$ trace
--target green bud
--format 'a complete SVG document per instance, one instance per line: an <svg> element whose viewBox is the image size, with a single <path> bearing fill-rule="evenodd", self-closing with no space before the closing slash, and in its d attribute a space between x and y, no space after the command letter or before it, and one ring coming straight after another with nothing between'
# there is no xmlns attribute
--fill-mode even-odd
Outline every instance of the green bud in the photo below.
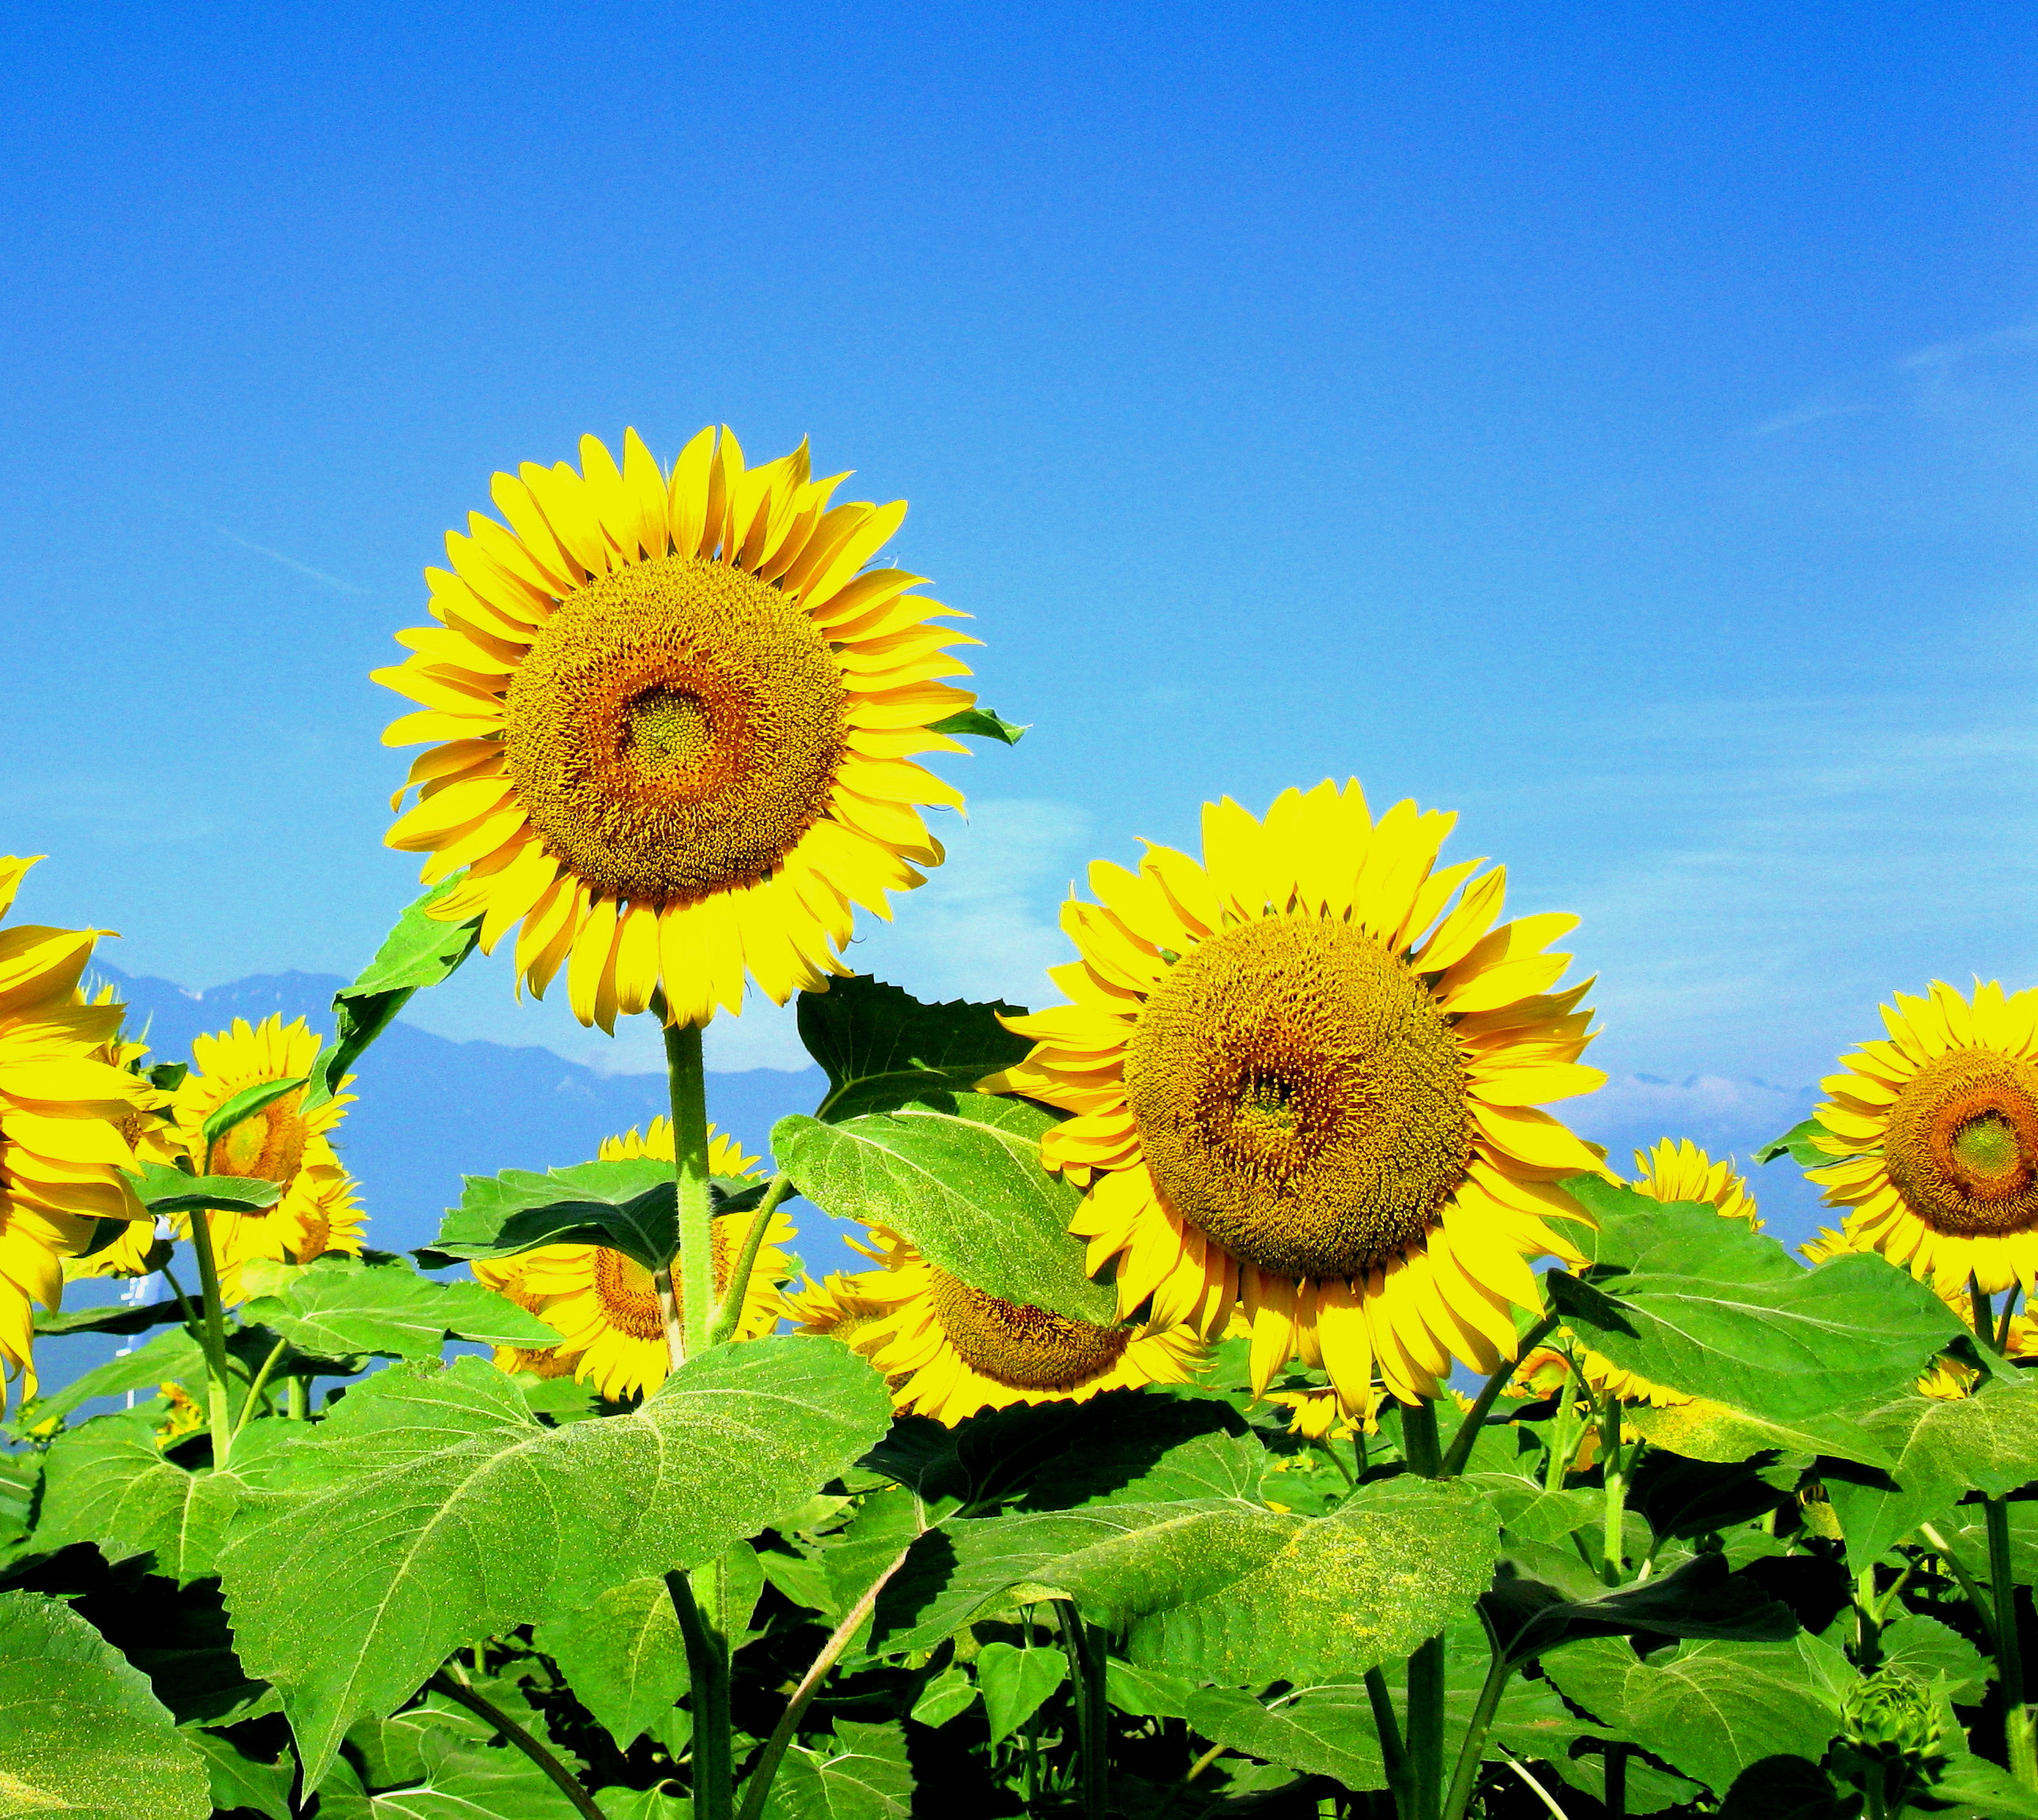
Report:
<svg viewBox="0 0 2038 1820"><path fill-rule="evenodd" d="M1869 1676L1848 1692L1842 1704L1842 1735L1861 1749L1877 1754L1920 1761L1945 1754L1942 1722L1929 1689L1915 1677L1899 1669L1885 1668Z"/></svg>

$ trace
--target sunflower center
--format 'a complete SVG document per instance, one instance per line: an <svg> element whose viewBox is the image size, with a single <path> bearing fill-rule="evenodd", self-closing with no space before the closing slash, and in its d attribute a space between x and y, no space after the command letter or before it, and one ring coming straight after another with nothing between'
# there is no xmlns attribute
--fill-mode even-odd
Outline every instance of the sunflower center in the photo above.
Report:
<svg viewBox="0 0 2038 1820"><path fill-rule="evenodd" d="M511 681L506 698L505 758L521 806L554 855L595 887L638 902L690 901L767 877L823 814L844 749L846 695L842 673L818 628L778 589L723 563L670 556L624 567L573 593L547 622Z"/></svg>
<svg viewBox="0 0 2038 1820"><path fill-rule="evenodd" d="M1131 1337L1125 1329L1103 1327L1063 1317L1031 1305L1015 1304L990 1295L931 1266L930 1293L934 1313L958 1356L975 1370L1003 1386L1020 1390L1066 1390L1078 1387L1113 1368L1123 1352Z"/></svg>
<svg viewBox="0 0 2038 1820"><path fill-rule="evenodd" d="M653 1273L626 1254L606 1246L596 1246L593 1256L593 1280L595 1297L610 1326L635 1338L664 1343L665 1332ZM729 1227L732 1221L748 1219L746 1215L717 1217L710 1230L710 1259L717 1295L726 1289L733 1245ZM675 1309L683 1315L684 1304L676 1259L673 1269Z"/></svg>
<svg viewBox="0 0 2038 1820"><path fill-rule="evenodd" d="M297 1109L304 1096L302 1088L280 1098L259 1112L236 1124L213 1146L209 1168L211 1174L245 1179L261 1179L287 1185L301 1170L309 1128Z"/></svg>
<svg viewBox="0 0 2038 1820"><path fill-rule="evenodd" d="M1155 1181L1174 1209L1238 1258L1282 1276L1358 1275L1427 1232L1471 1160L1471 1120L1462 1056L1442 1009L1410 971L1362 931L1338 922L1268 918L1218 934L1184 954L1145 1007L1125 1053L1126 1092Z"/></svg>
<svg viewBox="0 0 2038 1820"><path fill-rule="evenodd" d="M1941 1056L1923 1068L1903 1088L1890 1113L1885 1141L1885 1163L1891 1179L1912 1211L1936 1231L1957 1236L2002 1235L2038 1229L2038 1065L1994 1051L1972 1048Z"/></svg>

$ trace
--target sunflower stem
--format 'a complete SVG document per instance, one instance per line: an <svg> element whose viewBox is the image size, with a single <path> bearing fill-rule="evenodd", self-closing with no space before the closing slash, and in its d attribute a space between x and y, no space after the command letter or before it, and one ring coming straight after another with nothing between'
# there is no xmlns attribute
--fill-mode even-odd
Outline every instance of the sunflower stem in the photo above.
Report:
<svg viewBox="0 0 2038 1820"><path fill-rule="evenodd" d="M712 1208L709 1185L708 1143L701 1029L692 1024L667 1024L662 1029L669 1075L674 1153L679 1246L676 1308L665 1311L669 1347L676 1342L676 1363L706 1348L714 1301Z"/></svg>
<svg viewBox="0 0 2038 1820"><path fill-rule="evenodd" d="M1408 1757L1383 1671L1377 1666L1367 1670L1363 1677L1380 1743L1384 1769L1397 1811L1407 1820L1414 1820L1415 1811Z"/></svg>
<svg viewBox="0 0 2038 1820"><path fill-rule="evenodd" d="M2027 1707L2007 1503L2002 1497L1985 1497L1983 1501L1989 1553L1997 1666L2003 1704L2006 1748L2011 1775L2025 1788L2038 1788L2038 1751L2035 1751L2031 1712Z"/></svg>
<svg viewBox="0 0 2038 1820"><path fill-rule="evenodd" d="M286 1406L289 1419L304 1422L309 1418L309 1386L308 1380L302 1377L294 1375L286 1380Z"/></svg>
<svg viewBox="0 0 2038 1820"><path fill-rule="evenodd" d="M725 1637L706 1621L695 1602L688 1576L683 1570L666 1572L665 1579L680 1629L689 1671L693 1719L692 1811L697 1820L730 1820L734 1811L733 1744L730 1711L730 1665Z"/></svg>
<svg viewBox="0 0 2038 1820"><path fill-rule="evenodd" d="M1441 1632L1422 1643L1408 1659L1407 1739L1414 1811L1411 1820L1438 1820L1443 1760L1445 1678L1445 1640Z"/></svg>
<svg viewBox="0 0 2038 1820"><path fill-rule="evenodd" d="M444 1695L483 1720L508 1743L522 1753L545 1774L578 1813L593 1820L604 1820L601 1809L581 1787L577 1777L547 1746L478 1691L442 1668L431 1677L425 1686Z"/></svg>
<svg viewBox="0 0 2038 1820"><path fill-rule="evenodd" d="M1991 1351L1998 1350L1996 1344L1994 1314L1991 1295L1982 1288L1977 1274L1971 1272L1968 1284L1972 1326L1983 1346Z"/></svg>
<svg viewBox="0 0 2038 1820"><path fill-rule="evenodd" d="M1617 1741L1609 1743L1604 1758L1604 1804L1609 1820L1627 1820L1627 1788L1629 1747L1626 1742Z"/></svg>
<svg viewBox="0 0 2038 1820"><path fill-rule="evenodd" d="M790 1176L781 1171L775 1175L756 1209L729 1277L722 1302L717 1310L708 1344L721 1344L735 1337L748 1301L748 1284L775 1213L792 1186Z"/></svg>
<svg viewBox="0 0 2038 1820"><path fill-rule="evenodd" d="M197 1207L189 1212L190 1229L199 1266L203 1312L203 1331L201 1339L207 1368L209 1412L214 1469L223 1469L229 1464L235 1430L230 1403L222 1298L206 1209Z"/></svg>
<svg viewBox="0 0 2038 1820"><path fill-rule="evenodd" d="M2018 1295L2017 1288L2013 1285L2006 1295L1996 1327L1994 1349L2000 1354L2008 1356L2010 1339Z"/></svg>
<svg viewBox="0 0 2038 1820"><path fill-rule="evenodd" d="M1089 1629L1073 1602L1060 1598L1051 1602L1069 1662L1074 1695L1079 1747L1081 1803L1084 1820L1105 1820L1108 1771L1108 1708L1106 1692L1107 1660L1097 1638Z"/></svg>
<svg viewBox="0 0 2038 1820"><path fill-rule="evenodd" d="M1520 1340L1513 1358L1504 1361L1488 1378L1457 1428L1443 1462L1444 1476L1454 1477L1463 1473L1489 1412L1510 1378L1517 1363L1555 1327L1558 1319L1553 1313L1532 1325Z"/></svg>
<svg viewBox="0 0 2038 1820"><path fill-rule="evenodd" d="M1992 1600L1984 1594L1968 1569L1938 1530L1931 1524L1919 1525L1919 1534L1946 1566L1967 1598L1981 1625L1990 1654L1999 1656L2000 1651L1996 1636L1995 1611Z"/></svg>
<svg viewBox="0 0 2038 1820"><path fill-rule="evenodd" d="M1485 1744L1512 1669L1505 1652L1496 1643L1493 1647L1486 1674L1459 1754L1449 1793L1442 1811L1443 1820L1463 1820L1471 1801L1483 1757Z"/></svg>
<svg viewBox="0 0 2038 1820"><path fill-rule="evenodd" d="M287 1345L287 1341L278 1340L263 1363L244 1400L241 1412L234 1428L235 1438L244 1428L254 1413L257 1401Z"/></svg>
<svg viewBox="0 0 2038 1820"><path fill-rule="evenodd" d="M1411 1472L1426 1478L1436 1479L1449 1476L1440 1451L1434 1401L1423 1397L1415 1403L1400 1405L1403 1458Z"/></svg>
<svg viewBox="0 0 2038 1820"><path fill-rule="evenodd" d="M1601 1578L1608 1587L1619 1585L1624 1568L1625 1478L1621 1458L1621 1416L1618 1394L1609 1390L1600 1413L1600 1439L1604 1497Z"/></svg>

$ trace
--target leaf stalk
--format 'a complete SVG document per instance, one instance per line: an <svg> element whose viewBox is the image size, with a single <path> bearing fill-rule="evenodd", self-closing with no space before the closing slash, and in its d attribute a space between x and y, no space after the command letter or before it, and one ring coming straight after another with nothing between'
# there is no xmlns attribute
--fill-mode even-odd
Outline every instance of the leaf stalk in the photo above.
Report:
<svg viewBox="0 0 2038 1820"><path fill-rule="evenodd" d="M475 1689L441 1668L425 1685L469 1710L492 1727L510 1745L521 1752L551 1780L579 1814L591 1820L604 1820L602 1811L566 1765L542 1742Z"/></svg>

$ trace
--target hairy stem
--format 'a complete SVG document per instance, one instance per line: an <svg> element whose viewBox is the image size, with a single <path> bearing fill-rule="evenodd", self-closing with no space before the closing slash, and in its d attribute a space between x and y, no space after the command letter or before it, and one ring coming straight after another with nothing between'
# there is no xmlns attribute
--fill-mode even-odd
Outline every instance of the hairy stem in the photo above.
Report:
<svg viewBox="0 0 2038 1820"><path fill-rule="evenodd" d="M207 1210L193 1208L189 1215L190 1228L199 1267L203 1311L203 1330L201 1339L207 1368L209 1415L214 1468L223 1469L229 1464L235 1428L230 1405L223 1304Z"/></svg>
<svg viewBox="0 0 2038 1820"><path fill-rule="evenodd" d="M692 1356L707 1347L715 1295L712 1253L713 1221L709 1185L708 1146L701 1029L694 1025L666 1025L662 1031L668 1067L674 1151L679 1245L678 1310L682 1333L681 1357Z"/></svg>
<svg viewBox="0 0 2038 1820"><path fill-rule="evenodd" d="M286 1348L287 1342L279 1339L267 1355L252 1382L244 1399L234 1430L236 1438L246 1426L255 1410L257 1401L265 1388L275 1366Z"/></svg>
<svg viewBox="0 0 2038 1820"><path fill-rule="evenodd" d="M680 1629L689 1670L693 1718L692 1812L698 1820L729 1820L733 1812L733 1770L730 1695L730 1666L725 1637L705 1621L695 1602L687 1573L673 1570L664 1576Z"/></svg>
<svg viewBox="0 0 2038 1820"><path fill-rule="evenodd" d="M1089 1629L1073 1602L1059 1598L1051 1602L1070 1664L1078 1734L1081 1803L1084 1820L1105 1820L1108 1772L1108 1709L1106 1691L1107 1660L1100 1640Z"/></svg>
<svg viewBox="0 0 2038 1820"><path fill-rule="evenodd" d="M1441 1634L1427 1640L1408 1658L1407 1741L1415 1820L1438 1820L1443 1767L1445 1640ZM1403 1456L1411 1473L1433 1480L1444 1476L1434 1401L1426 1398L1400 1407Z"/></svg>
<svg viewBox="0 0 2038 1820"><path fill-rule="evenodd" d="M1996 1349L1995 1326L1991 1295L1980 1285L1977 1274L1971 1272L1968 1283L1971 1325L1983 1346L1992 1351Z"/></svg>
<svg viewBox="0 0 2038 1820"><path fill-rule="evenodd" d="M1994 1602L1983 1591L1965 1564L1938 1530L1930 1523L1919 1526L1919 1533L1948 1567L1978 1617L1991 1655L1999 1655Z"/></svg>
<svg viewBox="0 0 2038 1820"><path fill-rule="evenodd" d="M1518 1342L1514 1358L1505 1361L1488 1378L1457 1429L1442 1465L1445 1476L1455 1477L1463 1472L1490 1410L1511 1376L1517 1362L1545 1337L1556 1326L1556 1317L1552 1314L1532 1326Z"/></svg>
<svg viewBox="0 0 2038 1820"><path fill-rule="evenodd" d="M775 1211L792 1187L790 1177L782 1171L775 1175L754 1214L731 1272L709 1337L709 1344L719 1344L733 1338L741 1322L746 1302L749 1282Z"/></svg>
<svg viewBox="0 0 2038 1820"><path fill-rule="evenodd" d="M1624 1568L1624 1525L1626 1481L1623 1468L1620 1404L1617 1393L1610 1390L1606 1395L1600 1415L1600 1442L1604 1492L1604 1515L1602 1545L1601 1578L1608 1587L1619 1585Z"/></svg>
<svg viewBox="0 0 2038 1820"><path fill-rule="evenodd" d="M1413 1797L1407 1756L1383 1671L1377 1666L1368 1669L1363 1677L1379 1740L1384 1769L1397 1810L1405 1816L1413 1814Z"/></svg>
<svg viewBox="0 0 2038 1820"><path fill-rule="evenodd" d="M545 1744L476 1690L441 1669L425 1684L475 1714L492 1727L509 1744L522 1753L547 1776L579 1814L591 1820L604 1820L601 1809L581 1787L570 1770Z"/></svg>
<svg viewBox="0 0 2038 1820"><path fill-rule="evenodd" d="M2025 1788L2038 1788L2038 1751L2035 1753L2031 1714L2027 1706L2006 1500L1988 1496L1984 1501L1994 1620L1996 1663L2003 1702L2006 1750L2011 1775Z"/></svg>
<svg viewBox="0 0 2038 1820"><path fill-rule="evenodd" d="M1443 1820L1463 1820L1468 1808L1483 1757L1485 1744L1511 1670L1503 1651L1494 1644L1475 1706L1462 1743L1449 1789L1442 1811Z"/></svg>
<svg viewBox="0 0 2038 1820"><path fill-rule="evenodd" d="M1627 1820L1627 1784L1629 1747L1624 1742L1610 1742L1604 1754L1604 1807L1609 1820Z"/></svg>
<svg viewBox="0 0 2038 1820"><path fill-rule="evenodd" d="M761 1820L773 1778L794 1736L800 1720L828 1674L871 1613L885 1586L904 1563L911 1549L910 1542L888 1564L845 1614L797 1685L746 1784L741 1820Z"/></svg>

